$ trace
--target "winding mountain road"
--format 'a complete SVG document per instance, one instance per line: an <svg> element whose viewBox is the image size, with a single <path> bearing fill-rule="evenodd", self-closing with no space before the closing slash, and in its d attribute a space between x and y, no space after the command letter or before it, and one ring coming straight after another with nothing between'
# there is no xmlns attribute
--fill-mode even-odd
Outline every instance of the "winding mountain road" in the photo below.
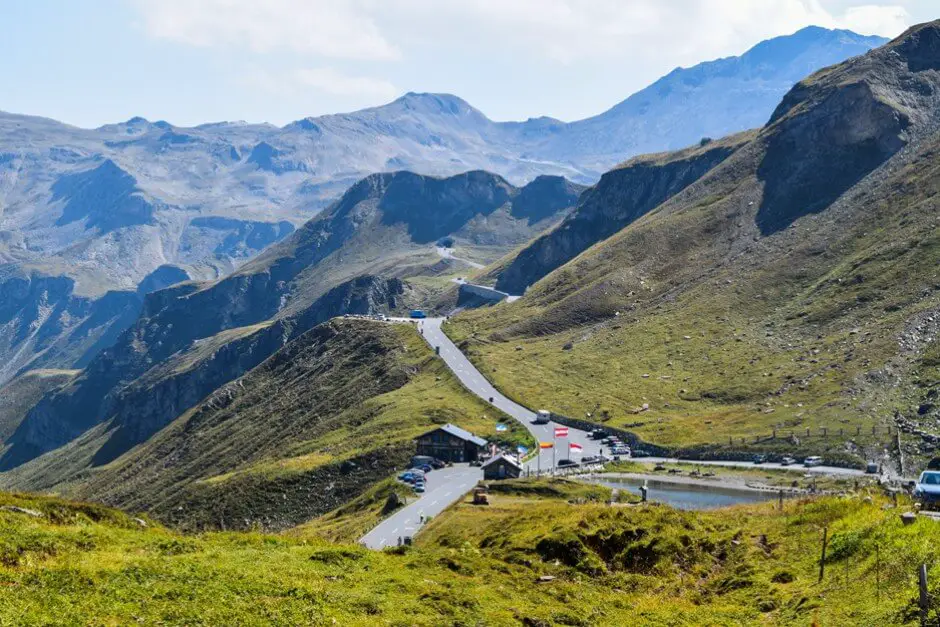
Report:
<svg viewBox="0 0 940 627"><path fill-rule="evenodd" d="M417 324L418 330L431 347L439 350L440 357L468 390L521 423L532 435L537 442L554 442L555 449L542 449L524 465L528 471L551 471L554 463L568 457L577 461L583 456L598 455L603 448L598 441L591 440L585 431L569 428L567 438L554 439L555 423L535 424L535 412L513 401L500 393L466 357L442 330L443 318L426 318L418 321L406 318L391 318L388 322ZM377 526L359 541L366 546L375 549L396 545L399 537L412 536L420 529L422 516L435 516L472 489L482 477L482 469L461 464L453 467L434 471L428 474L426 492ZM759 466L746 462L722 461L696 461L671 458L644 457L641 461L657 463L691 463L707 466L758 468L789 468L773 462ZM865 474L860 470L826 466L818 466L804 470L814 473L842 476L857 476ZM569 442L582 445L582 452L569 456Z"/></svg>
<svg viewBox="0 0 940 627"><path fill-rule="evenodd" d="M555 423L535 424L535 412L513 401L500 393L453 343L442 330L443 318L427 318L418 323L419 330L426 341L434 348L438 348L441 357L467 389L518 421L530 432L537 442L553 442ZM569 457L568 450L568 443L577 443L583 447L583 451L573 457L576 461L580 456L597 455L601 447L599 442L590 439L585 431L569 428L567 438L559 438L555 443L555 455L556 461ZM527 462L528 468L534 471L538 469L547 470L552 469L552 449L541 449L539 455Z"/></svg>

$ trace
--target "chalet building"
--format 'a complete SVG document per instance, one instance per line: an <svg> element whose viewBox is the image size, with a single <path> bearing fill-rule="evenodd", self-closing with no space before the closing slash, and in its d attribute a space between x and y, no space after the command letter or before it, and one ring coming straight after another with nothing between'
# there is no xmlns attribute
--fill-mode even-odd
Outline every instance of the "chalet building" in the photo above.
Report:
<svg viewBox="0 0 940 627"><path fill-rule="evenodd" d="M426 455L445 461L456 462L468 462L477 460L486 447L487 442L467 431L451 424L446 424L418 437L417 442L417 454Z"/></svg>
<svg viewBox="0 0 940 627"><path fill-rule="evenodd" d="M502 479L517 478L521 475L523 468L521 463L513 457L501 454L487 461L483 466L484 480L497 480Z"/></svg>

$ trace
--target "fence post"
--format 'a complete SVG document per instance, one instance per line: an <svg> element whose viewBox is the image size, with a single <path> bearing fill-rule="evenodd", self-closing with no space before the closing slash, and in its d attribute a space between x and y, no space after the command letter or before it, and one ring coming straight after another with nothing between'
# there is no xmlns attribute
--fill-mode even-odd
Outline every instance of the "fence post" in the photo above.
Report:
<svg viewBox="0 0 940 627"><path fill-rule="evenodd" d="M824 575L824 571L826 552L828 536L828 528L824 526L824 532L822 541L822 545L821 556L819 566L819 583L823 582Z"/></svg>
<svg viewBox="0 0 940 627"><path fill-rule="evenodd" d="M860 435L861 428L859 424L856 428L856 435Z"/></svg>
<svg viewBox="0 0 940 627"><path fill-rule="evenodd" d="M920 623L922 627L927 625L929 603L928 598L927 575L926 564L922 563L919 568L919 581L920 603Z"/></svg>
<svg viewBox="0 0 940 627"><path fill-rule="evenodd" d="M784 497L784 493L782 489L781 488L778 492L778 499L779 509L782 513L784 504L783 501Z"/></svg>
<svg viewBox="0 0 940 627"><path fill-rule="evenodd" d="M806 432L806 437L810 437L810 429L811 428L807 427Z"/></svg>
<svg viewBox="0 0 940 627"><path fill-rule="evenodd" d="M822 435L823 437L827 437L827 429L826 427L822 427L821 429L822 431Z"/></svg>

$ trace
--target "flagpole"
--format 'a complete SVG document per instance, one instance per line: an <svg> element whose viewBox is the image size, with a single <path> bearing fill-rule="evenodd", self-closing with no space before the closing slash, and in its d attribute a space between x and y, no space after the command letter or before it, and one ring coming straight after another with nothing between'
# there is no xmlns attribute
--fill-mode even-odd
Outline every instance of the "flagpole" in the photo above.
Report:
<svg viewBox="0 0 940 627"><path fill-rule="evenodd" d="M553 441L552 452L553 450L552 459L552 465L551 474L554 475L555 471L556 463L555 456L555 452L557 445L557 433L553 426Z"/></svg>

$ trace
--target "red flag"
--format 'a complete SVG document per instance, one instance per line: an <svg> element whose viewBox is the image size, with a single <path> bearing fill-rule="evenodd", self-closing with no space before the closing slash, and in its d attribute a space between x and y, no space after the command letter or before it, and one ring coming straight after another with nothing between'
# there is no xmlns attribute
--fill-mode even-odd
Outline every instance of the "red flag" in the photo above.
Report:
<svg viewBox="0 0 940 627"><path fill-rule="evenodd" d="M583 450L583 446L577 443L572 442L570 443L569 444L569 450L575 452L582 452Z"/></svg>
<svg viewBox="0 0 940 627"><path fill-rule="evenodd" d="M564 438L568 436L568 427L555 427L554 432L554 438Z"/></svg>

